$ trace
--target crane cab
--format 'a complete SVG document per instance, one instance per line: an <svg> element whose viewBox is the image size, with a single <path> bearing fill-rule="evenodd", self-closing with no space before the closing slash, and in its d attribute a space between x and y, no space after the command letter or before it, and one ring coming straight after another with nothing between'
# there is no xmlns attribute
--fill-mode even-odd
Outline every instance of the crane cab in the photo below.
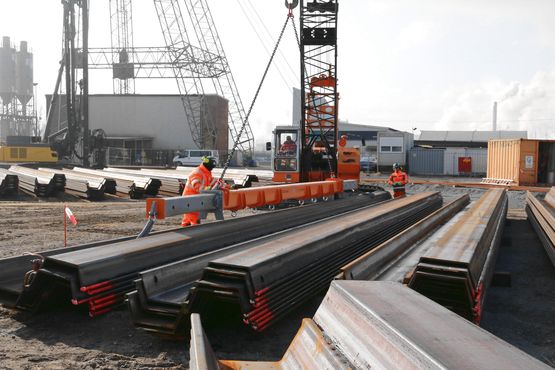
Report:
<svg viewBox="0 0 555 370"><path fill-rule="evenodd" d="M300 172L300 152L302 146L300 142L301 138L300 129L290 126L277 126L273 132L274 137L272 161L273 177L273 182L293 183L297 183L301 181Z"/></svg>

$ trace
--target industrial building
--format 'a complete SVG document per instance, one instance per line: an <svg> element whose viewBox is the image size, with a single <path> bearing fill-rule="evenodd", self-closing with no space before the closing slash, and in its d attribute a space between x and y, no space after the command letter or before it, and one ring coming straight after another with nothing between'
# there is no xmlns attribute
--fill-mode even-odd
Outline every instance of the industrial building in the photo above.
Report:
<svg viewBox="0 0 555 370"><path fill-rule="evenodd" d="M409 173L414 175L437 176L447 175L452 176L485 176L488 168L488 144L489 140L506 139L527 139L527 131L422 131L418 139L414 141L415 147L409 151L408 162Z"/></svg>
<svg viewBox="0 0 555 370"><path fill-rule="evenodd" d="M108 159L107 163L115 164L128 161L137 162L137 156L148 156L151 151L168 153L165 157L170 157L173 152L183 149L194 149L198 148L191 135L191 129L185 115L181 95L121 95L99 94L89 96L90 114L89 130L103 129L106 135L106 143ZM216 95L206 95L203 99L203 111L201 115L201 128L207 119L213 119L217 132L214 141L204 149L214 149L226 154L228 147L228 103L226 99ZM47 138L67 127L65 103L65 96L60 95L52 107L53 114L43 136ZM48 107L52 98L51 94L46 96ZM199 99L199 96L188 96L188 99Z"/></svg>
<svg viewBox="0 0 555 370"><path fill-rule="evenodd" d="M21 41L18 49L13 45L9 37L3 36L0 51L0 97L1 101L0 110L0 142L5 143L8 136L29 136L36 135L38 131L37 123L36 105L34 101L33 60L33 55L29 49L26 41Z"/></svg>

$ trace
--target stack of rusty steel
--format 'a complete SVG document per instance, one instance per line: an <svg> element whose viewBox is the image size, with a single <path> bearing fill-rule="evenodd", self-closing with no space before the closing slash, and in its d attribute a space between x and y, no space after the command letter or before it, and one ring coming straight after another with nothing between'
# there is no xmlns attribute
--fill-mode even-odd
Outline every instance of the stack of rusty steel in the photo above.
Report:
<svg viewBox="0 0 555 370"><path fill-rule="evenodd" d="M116 181L117 185L117 195L122 196L127 195L132 199L142 199L145 195L152 196L157 196L161 185L160 179L140 176L135 176L119 173L111 172L107 172L99 170L87 169L74 166L73 171L101 178L105 178L108 177Z"/></svg>
<svg viewBox="0 0 555 370"><path fill-rule="evenodd" d="M555 187L552 187L543 200L536 198L532 193L528 192L527 195L526 211L528 218L539 237L545 250L551 261L555 266Z"/></svg>
<svg viewBox="0 0 555 370"><path fill-rule="evenodd" d="M8 171L4 169L0 168L0 196L7 195L12 195L18 193L19 187L19 179L17 175L13 174Z"/></svg>
<svg viewBox="0 0 555 370"><path fill-rule="evenodd" d="M410 287L471 321L480 322L483 305L492 276L507 212L507 197L505 189L489 190L465 210L456 216L427 240L424 245L427 251L420 259L409 282Z"/></svg>
<svg viewBox="0 0 555 370"><path fill-rule="evenodd" d="M298 332L280 361L275 362L222 360L217 358L204 331L198 313L191 316L190 360L189 365L190 370L223 369L447 369L460 370L523 369L546 370L550 367L490 333L462 319L448 310L400 284L389 282L345 281L334 281L313 318L305 318Z"/></svg>
<svg viewBox="0 0 555 370"><path fill-rule="evenodd" d="M8 258L0 260L0 302L9 306L31 311L38 311L45 307L53 306L58 307L64 303L88 307L89 315L96 316L109 312L115 307L124 304L125 294L135 289L135 284L140 272L175 262L202 256L237 243L266 235L275 227L286 227L286 222L272 226L275 220L262 218L260 214L248 217L232 219L210 224L205 224L190 228L183 228L155 233L147 237L137 239L133 237L105 241L44 252L38 256L42 261L39 267L32 271L30 260L37 257L22 256ZM161 284L171 284L164 276L157 276ZM303 207L309 214L319 204ZM374 200L390 198L387 193ZM362 199L357 197L356 202L363 203ZM202 266L196 275L200 278ZM326 213L335 212L333 208Z"/></svg>
<svg viewBox="0 0 555 370"><path fill-rule="evenodd" d="M66 179L64 174L59 172L53 173L47 172L20 166L10 166L9 172L18 176L20 188L24 189L28 193L33 194L39 197L47 197L54 196L65 191Z"/></svg>
<svg viewBox="0 0 555 370"><path fill-rule="evenodd" d="M399 199L354 211L302 226L258 240L252 241L249 248L211 262L204 270L201 280L191 289L190 306L189 311L207 313L228 303L235 307L229 311L241 311L243 322L256 331L262 331L314 296L323 292L345 264L357 258L441 207L443 197L437 192L428 192ZM209 314L205 317L209 320L214 318Z"/></svg>
<svg viewBox="0 0 555 370"><path fill-rule="evenodd" d="M189 319L188 299L191 287L202 275L204 268L213 260L241 251L249 249L252 245L249 240L295 228L333 216L337 216L358 209L378 204L391 198L389 193L381 191L368 194L362 194L344 199L307 205L226 221L208 226L203 225L194 228L188 233L192 237L209 231L205 239L190 238L183 246L195 251L200 243L207 243L196 255L142 272L136 282L136 290L127 295L132 320L136 326L159 336L174 337L182 337L186 335Z"/></svg>

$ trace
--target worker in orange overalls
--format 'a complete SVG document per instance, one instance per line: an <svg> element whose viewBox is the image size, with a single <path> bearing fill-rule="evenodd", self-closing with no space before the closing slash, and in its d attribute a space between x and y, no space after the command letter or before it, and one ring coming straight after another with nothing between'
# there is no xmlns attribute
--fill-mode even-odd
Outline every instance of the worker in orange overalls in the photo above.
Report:
<svg viewBox="0 0 555 370"><path fill-rule="evenodd" d="M408 175L402 171L400 166L397 162L393 166L394 171L389 178L388 184L393 186L394 194L394 198L404 197L406 194L405 190L405 186L408 182Z"/></svg>
<svg viewBox="0 0 555 370"><path fill-rule="evenodd" d="M297 150L297 146L295 142L295 141L292 140L291 136L287 136L285 141L283 143L280 148L280 153L285 154L295 154Z"/></svg>
<svg viewBox="0 0 555 370"><path fill-rule="evenodd" d="M196 168L193 171L188 178L183 192L183 196L199 194L203 190L208 190L213 188L216 183L211 172L216 166L216 158L208 156L202 157L202 163ZM199 212L185 213L182 220L182 227L192 226L200 224Z"/></svg>

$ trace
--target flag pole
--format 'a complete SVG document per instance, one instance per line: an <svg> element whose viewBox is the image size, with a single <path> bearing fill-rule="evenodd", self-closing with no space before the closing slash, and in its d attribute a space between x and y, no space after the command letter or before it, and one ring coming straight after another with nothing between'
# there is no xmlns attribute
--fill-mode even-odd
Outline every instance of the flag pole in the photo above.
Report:
<svg viewBox="0 0 555 370"><path fill-rule="evenodd" d="M64 247L67 247L67 219L66 210L67 206L68 205L64 204L63 212L64 224Z"/></svg>

